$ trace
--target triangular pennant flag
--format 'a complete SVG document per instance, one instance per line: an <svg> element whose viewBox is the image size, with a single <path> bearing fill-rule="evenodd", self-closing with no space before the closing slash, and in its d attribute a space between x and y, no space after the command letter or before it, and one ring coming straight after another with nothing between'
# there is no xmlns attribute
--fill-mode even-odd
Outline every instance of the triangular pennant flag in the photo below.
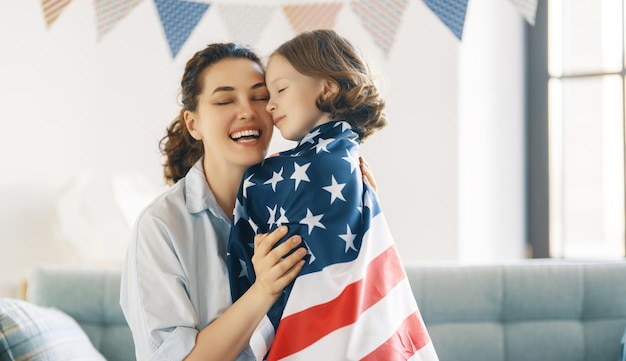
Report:
<svg viewBox="0 0 626 361"><path fill-rule="evenodd" d="M209 7L209 4L180 0L154 0L169 44L169 46L173 57L175 58L180 49L185 42L204 14Z"/></svg>
<svg viewBox="0 0 626 361"><path fill-rule="evenodd" d="M454 34L461 41L468 0L423 0L426 4Z"/></svg>
<svg viewBox="0 0 626 361"><path fill-rule="evenodd" d="M98 37L100 39L114 27L117 23L128 15L132 9L136 7L142 0L93 0L93 2L95 9L97 21Z"/></svg>
<svg viewBox="0 0 626 361"><path fill-rule="evenodd" d="M535 20L538 0L510 0L518 9L529 24L535 26Z"/></svg>
<svg viewBox="0 0 626 361"><path fill-rule="evenodd" d="M42 0L42 6L45 19L48 29L52 24L59 16L64 9L72 0Z"/></svg>
<svg viewBox="0 0 626 361"><path fill-rule="evenodd" d="M317 4L291 5L283 6L283 11L286 15L292 27L296 33L318 29L331 29L335 27L338 12L342 9L344 3L319 3Z"/></svg>
<svg viewBox="0 0 626 361"><path fill-rule="evenodd" d="M395 36L408 3L408 0L362 0L352 2L352 6L355 13L359 16L364 27L372 36L374 42L383 52L387 57L391 50L395 40Z"/></svg>
<svg viewBox="0 0 626 361"><path fill-rule="evenodd" d="M218 11L230 36L230 41L237 42L251 46L255 46L264 29L268 24L272 14L275 10L275 6L269 6L246 4L218 4Z"/></svg>

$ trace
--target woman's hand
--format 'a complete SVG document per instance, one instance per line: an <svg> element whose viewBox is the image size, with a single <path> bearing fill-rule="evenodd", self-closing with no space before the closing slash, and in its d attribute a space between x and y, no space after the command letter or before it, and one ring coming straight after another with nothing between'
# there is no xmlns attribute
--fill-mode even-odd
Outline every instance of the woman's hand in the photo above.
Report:
<svg viewBox="0 0 626 361"><path fill-rule="evenodd" d="M304 265L304 260L302 259L307 253L305 249L299 246L302 241L300 236L294 235L278 246L274 247L277 242L287 234L287 226L281 226L276 230L268 234L262 234L255 236L254 243L254 253L252 261L256 275L256 280L254 284L263 291L277 299L281 295L283 290L288 284L294 280ZM299 248L292 253L289 254L294 248Z"/></svg>
<svg viewBox="0 0 626 361"><path fill-rule="evenodd" d="M360 157L359 155L360 167L363 177L363 182L367 184L375 190L373 191L377 191L377 187L376 182L373 176L373 173L369 165L364 159L361 155Z"/></svg>
<svg viewBox="0 0 626 361"><path fill-rule="evenodd" d="M234 360L248 344L251 336L272 305L282 293L283 289L297 276L304 264L305 248L300 248L291 253L294 248L298 248L302 241L300 236L293 236L278 246L274 247L277 242L287 234L287 227L283 226L268 234L257 235L254 240L254 253L252 261L256 274L256 280L252 286L220 316L208 325L197 334L195 346L185 360Z"/></svg>

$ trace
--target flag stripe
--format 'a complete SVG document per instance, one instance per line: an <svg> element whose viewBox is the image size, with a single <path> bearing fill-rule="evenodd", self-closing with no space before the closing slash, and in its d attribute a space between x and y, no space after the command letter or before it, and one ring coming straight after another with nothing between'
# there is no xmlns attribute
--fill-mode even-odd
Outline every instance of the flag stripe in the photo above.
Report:
<svg viewBox="0 0 626 361"><path fill-rule="evenodd" d="M391 246L383 253L375 258L367 267L367 273L363 279L350 285L333 301L315 306L301 312L283 318L276 332L276 338L268 360L279 359L303 349L334 330L353 323L359 318L360 314L382 299L387 293L405 277L404 269L393 260L397 257L395 247ZM302 332L298 334L292 332L288 335L280 331L282 327ZM303 323L307 323L313 326L308 328L299 328L294 326ZM386 272L380 272L381 269L385 269L386 264ZM392 270L389 265L395 265ZM328 315L334 316L329 320Z"/></svg>
<svg viewBox="0 0 626 361"><path fill-rule="evenodd" d="M407 345L413 344L415 352L430 342L429 336L419 314L415 312L406 319L396 333L383 344L360 361L370 361L396 359L398 350L403 350L407 351L405 360L410 359L415 353L408 353ZM417 332L409 332L412 330L417 330Z"/></svg>
<svg viewBox="0 0 626 361"><path fill-rule="evenodd" d="M417 307L414 302L408 279L404 280L391 290L385 298L361 314L358 320L354 323L336 330L324 337L307 348L285 358L280 361L299 360L336 359L336 354L344 355L346 359L359 360L372 352L380 345L384 343L395 334L409 316L413 314L418 316ZM386 360L396 360L397 354L384 358ZM420 343L427 345L430 341L428 337ZM380 320L384 316L384 323ZM411 342L407 346L414 346Z"/></svg>
<svg viewBox="0 0 626 361"><path fill-rule="evenodd" d="M320 272L302 275L297 278L293 287L292 292L297 294L304 293L308 290L313 289L318 289L318 291L310 295L307 291L308 297L305 299L299 299L298 302L288 302L283 313L283 318L313 306L328 302L338 297L346 286L357 281L361 278L363 273L357 272L354 270L365 270L369 262L381 254L389 247L394 244L393 239L388 227L383 213L380 213L372 219L370 228L363 237L363 243L368 245L366 248L361 250L358 257L354 261L330 265L324 268L324 272ZM324 284L323 289L318 287L320 283Z"/></svg>

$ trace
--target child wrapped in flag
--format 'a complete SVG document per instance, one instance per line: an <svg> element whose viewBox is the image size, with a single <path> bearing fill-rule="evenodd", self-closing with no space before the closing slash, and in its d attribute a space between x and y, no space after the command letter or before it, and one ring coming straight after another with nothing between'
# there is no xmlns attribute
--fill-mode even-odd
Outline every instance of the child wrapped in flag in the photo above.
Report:
<svg viewBox="0 0 626 361"><path fill-rule="evenodd" d="M266 82L270 97L267 108L284 138L299 142L296 147L269 158L246 171L237 197L228 249L228 263L233 301L238 299L256 280L252 261L253 245L242 242L257 234L270 232L282 225L288 226L288 236L300 234L308 253L302 272L272 307L253 335L251 345L258 360L439 360L424 324L376 194L363 180L359 166L358 145L369 136L387 124L384 112L385 103L375 86L368 67L351 43L332 30L318 30L302 33L282 45L270 56L266 72Z"/></svg>

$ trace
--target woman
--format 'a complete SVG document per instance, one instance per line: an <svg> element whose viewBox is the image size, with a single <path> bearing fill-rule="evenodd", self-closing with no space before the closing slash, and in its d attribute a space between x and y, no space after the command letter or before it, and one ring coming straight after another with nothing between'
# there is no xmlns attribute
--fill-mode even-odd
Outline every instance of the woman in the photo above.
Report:
<svg viewBox="0 0 626 361"><path fill-rule="evenodd" d="M231 306L226 265L226 246L237 189L244 171L250 166L261 161L266 153L272 134L273 123L265 108L268 98L261 61L251 50L234 44L212 44L192 57L188 62L181 82L183 106L179 116L171 125L162 143L162 149L167 158L165 168L166 179L174 185L145 209L137 219L123 274L121 293L121 305L133 334L138 360L217 360L248 359L244 350L253 331L282 290L296 275L302 267L303 250L282 258L301 241L297 236L272 250L273 244L287 231L283 230L254 239L255 271L262 275L246 295Z"/></svg>
<svg viewBox="0 0 626 361"><path fill-rule="evenodd" d="M133 334L137 360L245 360L254 359L247 345L254 330L274 302L302 268L304 250L291 251L299 246L302 238L295 236L274 248L277 241L288 233L284 226L267 235L260 235L249 241L254 247L253 265L257 280L243 296L232 304L226 263L226 248L237 191L244 172L248 167L263 160L272 135L273 121L265 109L269 97L264 81L264 73L259 57L251 50L235 43L212 44L195 54L187 63L181 82L182 108L178 117L173 121L161 143L161 149L166 157L165 176L172 187L156 199L138 216L128 250L122 277L120 304ZM362 166L366 176L368 167Z"/></svg>

